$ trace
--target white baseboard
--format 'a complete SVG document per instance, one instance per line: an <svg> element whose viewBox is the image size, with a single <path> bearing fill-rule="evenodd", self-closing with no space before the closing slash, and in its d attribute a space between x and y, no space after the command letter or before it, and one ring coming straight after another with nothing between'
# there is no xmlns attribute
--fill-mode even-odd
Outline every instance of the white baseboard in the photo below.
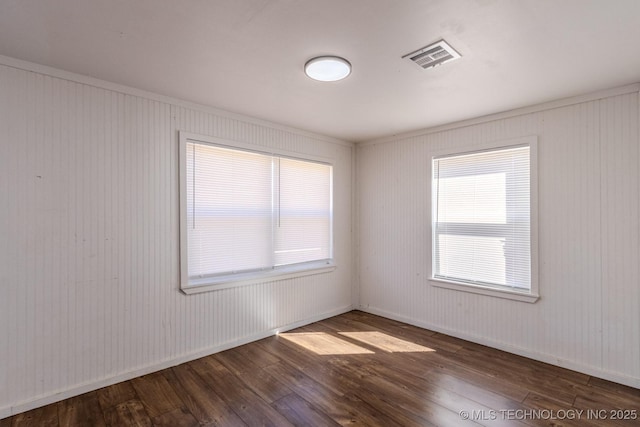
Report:
<svg viewBox="0 0 640 427"><path fill-rule="evenodd" d="M293 329L354 310L352 306L342 308L323 313L306 319L269 330L263 331L215 346L202 349L173 358L164 360L120 374L77 385L67 389L54 392L9 406L0 408L0 419L8 417L56 402L141 376L168 368L229 349L268 337L284 331Z"/></svg>
<svg viewBox="0 0 640 427"><path fill-rule="evenodd" d="M360 307L358 310L405 323L451 336L501 350L521 356L582 373L614 382L636 388L640 388L640 378L630 377L607 371L591 366L584 365L577 362L556 357L552 355L523 348L492 340L486 337L444 328L438 325L425 322L369 306L370 307Z"/></svg>

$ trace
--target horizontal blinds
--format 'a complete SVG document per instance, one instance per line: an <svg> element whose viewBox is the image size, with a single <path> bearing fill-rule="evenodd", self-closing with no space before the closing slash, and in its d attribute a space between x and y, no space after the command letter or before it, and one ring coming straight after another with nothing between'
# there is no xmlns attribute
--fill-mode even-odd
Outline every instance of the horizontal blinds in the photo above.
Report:
<svg viewBox="0 0 640 427"><path fill-rule="evenodd" d="M262 269L271 267L272 208L271 185L272 166L270 157L255 153L226 149L203 144L189 143L187 147L187 213L188 269L190 277L201 277L211 275Z"/></svg>
<svg viewBox="0 0 640 427"><path fill-rule="evenodd" d="M284 158L280 158L278 163L279 169L279 190L277 204L277 223L275 237L275 265L284 265L330 258L331 202L331 166L323 164Z"/></svg>
<svg viewBox="0 0 640 427"><path fill-rule="evenodd" d="M434 277L472 283L530 289L530 169L529 146L437 158L433 160L434 181Z"/></svg>
<svg viewBox="0 0 640 427"><path fill-rule="evenodd" d="M331 166L314 162L278 157L267 154L232 149L196 142L186 142L186 208L188 275L190 279L270 269L286 265L327 259L331 258L331 223L332 219Z"/></svg>

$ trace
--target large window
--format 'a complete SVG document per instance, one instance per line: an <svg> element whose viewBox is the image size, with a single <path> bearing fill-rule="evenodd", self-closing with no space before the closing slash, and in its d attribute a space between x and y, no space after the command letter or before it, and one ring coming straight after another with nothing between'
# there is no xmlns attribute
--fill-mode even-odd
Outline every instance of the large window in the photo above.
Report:
<svg viewBox="0 0 640 427"><path fill-rule="evenodd" d="M181 134L181 247L182 289L188 290L194 287L227 285L242 282L262 280L270 276L313 270L331 265L332 253L332 168L329 164L226 146Z"/></svg>
<svg viewBox="0 0 640 427"><path fill-rule="evenodd" d="M528 139L523 143L478 151L448 154L434 157L432 165L433 175L432 219L433 239L433 279L461 286L521 294L537 294L535 282L532 278L532 234L532 150L535 151L535 142Z"/></svg>

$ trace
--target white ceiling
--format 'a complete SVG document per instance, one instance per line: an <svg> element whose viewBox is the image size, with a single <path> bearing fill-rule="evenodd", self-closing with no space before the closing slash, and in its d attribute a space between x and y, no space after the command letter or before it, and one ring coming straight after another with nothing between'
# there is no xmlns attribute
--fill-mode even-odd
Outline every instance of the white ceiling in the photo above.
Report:
<svg viewBox="0 0 640 427"><path fill-rule="evenodd" d="M192 0L0 0L0 54L62 69L351 141L363 141L640 81L640 0ZM304 76L303 65L310 57L331 53L347 58L353 65L353 74L341 82L319 83ZM426 71L400 57L444 37L463 58Z"/></svg>

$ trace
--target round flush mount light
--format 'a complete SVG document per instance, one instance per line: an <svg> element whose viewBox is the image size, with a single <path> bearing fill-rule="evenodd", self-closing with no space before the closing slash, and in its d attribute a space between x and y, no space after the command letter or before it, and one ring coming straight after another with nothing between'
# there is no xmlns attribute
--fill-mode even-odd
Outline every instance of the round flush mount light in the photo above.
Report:
<svg viewBox="0 0 640 427"><path fill-rule="evenodd" d="M304 67L306 75L312 79L325 82L329 82L341 80L347 77L351 72L351 64L346 60L340 57L334 56L320 56L312 59L307 62Z"/></svg>

